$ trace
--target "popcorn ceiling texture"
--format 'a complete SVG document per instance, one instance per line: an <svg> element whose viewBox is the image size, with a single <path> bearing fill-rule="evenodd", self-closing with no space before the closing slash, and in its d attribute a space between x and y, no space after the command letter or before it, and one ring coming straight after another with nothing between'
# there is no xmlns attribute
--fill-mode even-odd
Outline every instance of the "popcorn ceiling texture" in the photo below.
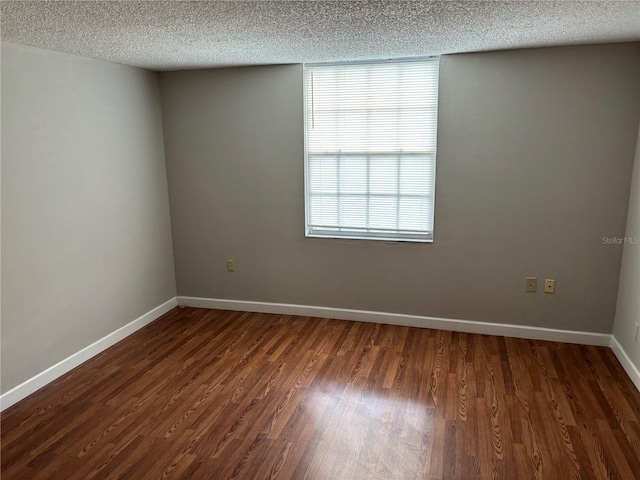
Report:
<svg viewBox="0 0 640 480"><path fill-rule="evenodd" d="M640 40L640 1L416 1L410 2L388 1L256 1L252 2L104 1L1 1L1 36L3 40L156 70L169 70L244 65L335 61L422 56L437 54L514 48Z"/></svg>

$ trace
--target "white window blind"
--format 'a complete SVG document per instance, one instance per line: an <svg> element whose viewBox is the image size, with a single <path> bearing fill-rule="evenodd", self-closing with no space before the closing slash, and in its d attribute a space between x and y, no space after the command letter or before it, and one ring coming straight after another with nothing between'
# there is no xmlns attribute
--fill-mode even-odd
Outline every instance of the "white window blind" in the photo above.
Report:
<svg viewBox="0 0 640 480"><path fill-rule="evenodd" d="M433 231L437 129L438 81L438 57L420 60L373 63L305 65L306 139L306 232L308 236L418 241L432 241Z"/></svg>

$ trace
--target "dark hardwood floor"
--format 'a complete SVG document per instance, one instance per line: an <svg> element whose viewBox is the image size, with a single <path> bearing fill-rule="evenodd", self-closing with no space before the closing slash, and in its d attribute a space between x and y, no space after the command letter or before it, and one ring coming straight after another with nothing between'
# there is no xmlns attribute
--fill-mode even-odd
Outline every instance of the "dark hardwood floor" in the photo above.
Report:
<svg viewBox="0 0 640 480"><path fill-rule="evenodd" d="M1 479L153 479L166 478L231 479L373 479L438 478L571 479L640 478L640 396L609 348L604 348L305 317L206 310L187 308L173 311L2 413Z"/></svg>

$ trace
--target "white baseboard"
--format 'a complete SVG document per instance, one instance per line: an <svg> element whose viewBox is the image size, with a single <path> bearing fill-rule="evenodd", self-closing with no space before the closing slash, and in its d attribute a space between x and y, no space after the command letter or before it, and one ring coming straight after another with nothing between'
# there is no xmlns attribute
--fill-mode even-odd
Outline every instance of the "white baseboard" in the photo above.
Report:
<svg viewBox="0 0 640 480"><path fill-rule="evenodd" d="M443 318L379 312L326 307L249 301L232 300L179 296L177 304L192 307L226 310L306 316L388 324L453 331L540 340L601 346L609 346L611 334L554 329L538 327Z"/></svg>
<svg viewBox="0 0 640 480"><path fill-rule="evenodd" d="M179 296L169 300L122 327L93 343L0 396L0 411L9 407L153 321L168 312L177 305L213 309L306 316L378 323L453 331L530 339L603 346L610 346L634 384L640 391L640 372L631 361L615 338L610 334L555 329L507 324L379 312L315 306L232 300Z"/></svg>
<svg viewBox="0 0 640 480"><path fill-rule="evenodd" d="M635 366L626 353L620 344L612 334L611 337L610 346L616 356L624 369L638 390L640 391L640 370Z"/></svg>
<svg viewBox="0 0 640 480"><path fill-rule="evenodd" d="M177 305L177 297L169 300L120 328L93 343L10 390L0 396L0 411L4 410L81 364L165 314Z"/></svg>

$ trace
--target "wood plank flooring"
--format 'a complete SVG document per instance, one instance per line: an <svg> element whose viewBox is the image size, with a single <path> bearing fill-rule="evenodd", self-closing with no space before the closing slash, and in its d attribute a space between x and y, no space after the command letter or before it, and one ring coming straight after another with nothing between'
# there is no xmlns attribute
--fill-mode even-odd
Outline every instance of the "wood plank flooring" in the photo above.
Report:
<svg viewBox="0 0 640 480"><path fill-rule="evenodd" d="M173 311L2 413L1 479L252 479L461 479L484 478L523 479L640 479L640 396L609 348L604 348L305 317L207 310L187 308Z"/></svg>

